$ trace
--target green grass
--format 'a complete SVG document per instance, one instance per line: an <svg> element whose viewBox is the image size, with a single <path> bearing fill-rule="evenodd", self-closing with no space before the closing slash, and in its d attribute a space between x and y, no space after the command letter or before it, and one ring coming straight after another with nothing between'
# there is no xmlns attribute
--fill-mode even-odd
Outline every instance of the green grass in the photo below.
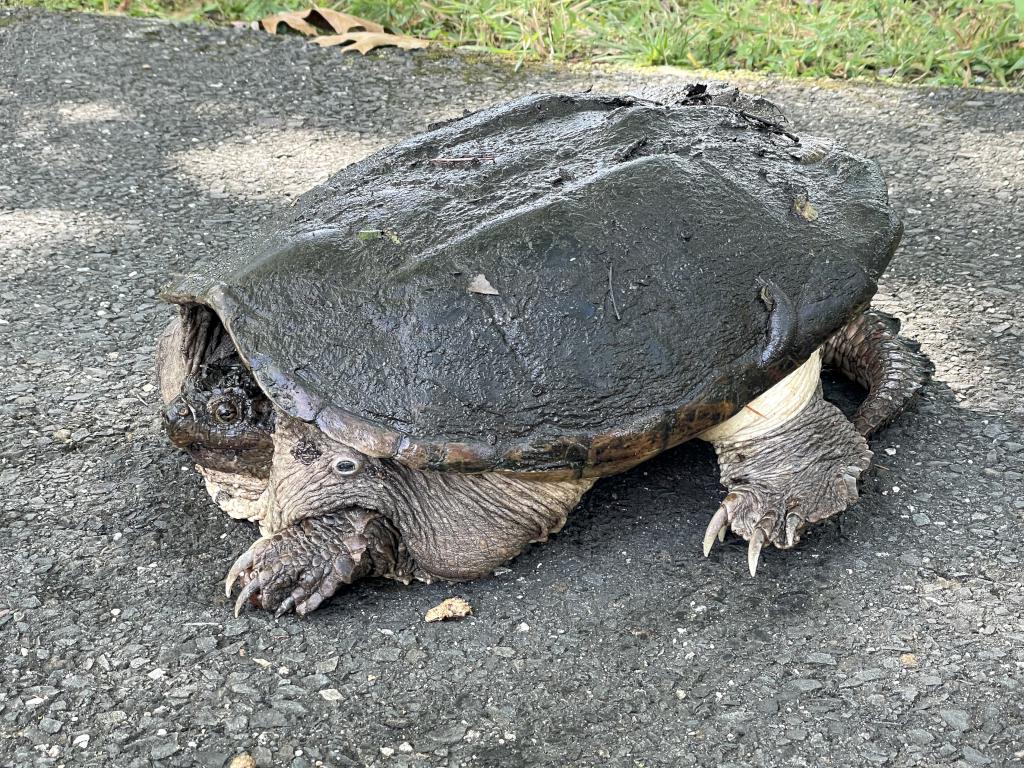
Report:
<svg viewBox="0 0 1024 768"><path fill-rule="evenodd" d="M826 0L574 0L351 0L327 5L383 24L390 29L447 43L516 55L522 59L623 62L645 65L674 65L721 70L742 69L800 77L875 78L926 84L1024 86L1024 0L978 0L969 3L946 0L863 0L843 3ZM219 22L256 19L279 10L309 7L309 0L132 0L127 13ZM21 0L27 4L62 9L103 10L114 7L120 0Z"/></svg>

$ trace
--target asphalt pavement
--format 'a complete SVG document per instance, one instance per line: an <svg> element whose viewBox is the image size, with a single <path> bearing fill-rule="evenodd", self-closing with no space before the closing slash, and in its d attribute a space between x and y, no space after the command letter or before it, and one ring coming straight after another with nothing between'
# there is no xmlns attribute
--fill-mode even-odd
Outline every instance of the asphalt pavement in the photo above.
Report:
<svg viewBox="0 0 1024 768"><path fill-rule="evenodd" d="M345 164L446 117L533 91L586 89L655 94L682 90L686 73L539 66L444 52L389 52L360 58L253 31L7 9L0 14L0 574L0 764L16 766L219 766L245 752L260 766L1000 766L1024 763L1024 191L1024 94L1008 92L762 80L742 83L784 107L793 132L831 136L881 162L907 231L878 300L935 361L937 371L917 407L872 443L878 462L855 509L808 535L796 551L764 553L756 580L747 575L744 543L731 538L706 560L700 551L704 527L722 495L711 450L688 444L594 488L562 532L486 579L464 585L359 584L305 620L250 611L234 619L221 587L226 569L257 535L251 525L230 520L209 501L195 472L161 435L152 369L155 337L172 314L156 292L196 262L217 257L268 216ZM454 594L470 601L475 615L457 622L426 624L424 612ZM841 400L855 394L836 384L828 390Z"/></svg>

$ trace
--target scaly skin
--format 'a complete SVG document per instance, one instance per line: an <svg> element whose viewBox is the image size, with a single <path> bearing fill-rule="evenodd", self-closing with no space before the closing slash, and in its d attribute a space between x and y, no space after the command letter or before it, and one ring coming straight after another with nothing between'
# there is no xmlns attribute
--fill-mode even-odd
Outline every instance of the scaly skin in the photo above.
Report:
<svg viewBox="0 0 1024 768"><path fill-rule="evenodd" d="M748 567L754 576L762 547L767 543L783 549L795 546L805 528L837 514L858 500L857 480L868 469L872 455L864 439L889 423L909 405L933 371L929 360L897 338L898 320L877 310L867 310L833 335L821 348L823 360L866 388L869 393L856 412L852 424L839 410L822 399L819 386L802 411L755 437L713 441L719 461L721 481L729 492L710 521L704 539L705 557L729 528L748 541Z"/></svg>
<svg viewBox="0 0 1024 768"><path fill-rule="evenodd" d="M872 454L863 438L839 409L824 400L818 387L807 405L793 418L769 432L747 440L726 440L713 442L718 457L721 481L729 492L709 524L704 541L705 556L709 553L714 542L727 528L749 541L748 564L751 575L755 575L761 549L767 543L783 549L794 547L804 529L839 513L858 500L857 481L869 466Z"/></svg>
<svg viewBox="0 0 1024 768"><path fill-rule="evenodd" d="M827 341L823 348L825 364L839 369L844 375L867 389L869 393L854 415L853 423L862 435L868 436L882 429L907 408L934 370L930 361L898 337L899 323L894 317L875 309L869 309L842 328Z"/></svg>
<svg viewBox="0 0 1024 768"><path fill-rule="evenodd" d="M352 509L319 517L304 519L269 538L261 538L233 564L226 581L226 594L230 596L236 580L240 579L243 586L235 604L235 616L249 602L281 615L292 609L301 617L314 610L340 587L365 577L386 576L408 583L412 575L413 565L394 525L380 514L360 509Z"/></svg>
<svg viewBox="0 0 1024 768"><path fill-rule="evenodd" d="M225 582L228 595L239 579L244 585L235 610L248 603L280 613L293 609L305 615L343 585L368 576L383 576L403 581L466 580L486 575L521 552L530 543L544 540L563 526L568 513L594 481L535 481L491 473L419 472L391 460L372 458L327 437L314 425L279 415L274 435L275 451L266 494L258 502L262 538L235 562Z"/></svg>

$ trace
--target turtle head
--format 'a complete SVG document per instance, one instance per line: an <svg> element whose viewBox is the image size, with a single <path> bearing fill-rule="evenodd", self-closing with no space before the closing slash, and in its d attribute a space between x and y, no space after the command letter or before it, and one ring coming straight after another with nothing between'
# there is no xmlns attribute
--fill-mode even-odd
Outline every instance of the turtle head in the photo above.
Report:
<svg viewBox="0 0 1024 768"><path fill-rule="evenodd" d="M216 471L266 477L269 473L273 450L274 409L271 402L261 390L249 371L239 360L233 363L202 366L197 373L186 376L180 393L167 406L163 414L163 423L172 443L188 452L199 466Z"/></svg>

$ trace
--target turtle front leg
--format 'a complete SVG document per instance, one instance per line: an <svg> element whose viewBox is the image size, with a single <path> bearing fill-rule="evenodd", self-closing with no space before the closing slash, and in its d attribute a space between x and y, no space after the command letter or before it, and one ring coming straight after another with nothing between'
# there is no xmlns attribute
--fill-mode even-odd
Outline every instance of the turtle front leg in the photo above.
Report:
<svg viewBox="0 0 1024 768"><path fill-rule="evenodd" d="M360 509L349 509L335 514L303 519L268 537L257 540L232 566L226 579L226 594L230 597L236 580L241 582L242 589L235 603L235 616L248 602L281 615L292 609L302 617L315 609L341 586L369 576L388 576L408 581L409 562L398 532L388 519L377 513Z"/></svg>
<svg viewBox="0 0 1024 768"><path fill-rule="evenodd" d="M907 408L934 372L934 366L926 356L899 337L900 324L898 319L879 310L871 309L859 315L830 337L823 347L824 363L837 367L842 373L868 390L868 394L853 417L853 422L860 433L869 436L885 427Z"/></svg>
<svg viewBox="0 0 1024 768"><path fill-rule="evenodd" d="M729 528L748 541L748 566L754 576L762 547L768 543L784 549L795 546L805 528L837 514L858 500L857 480L869 466L872 455L864 438L841 411L821 398L819 352L806 363L746 407L741 413L701 436L713 443L718 456L722 483L729 491L711 521L704 537L704 553L708 556L716 538L721 539Z"/></svg>

